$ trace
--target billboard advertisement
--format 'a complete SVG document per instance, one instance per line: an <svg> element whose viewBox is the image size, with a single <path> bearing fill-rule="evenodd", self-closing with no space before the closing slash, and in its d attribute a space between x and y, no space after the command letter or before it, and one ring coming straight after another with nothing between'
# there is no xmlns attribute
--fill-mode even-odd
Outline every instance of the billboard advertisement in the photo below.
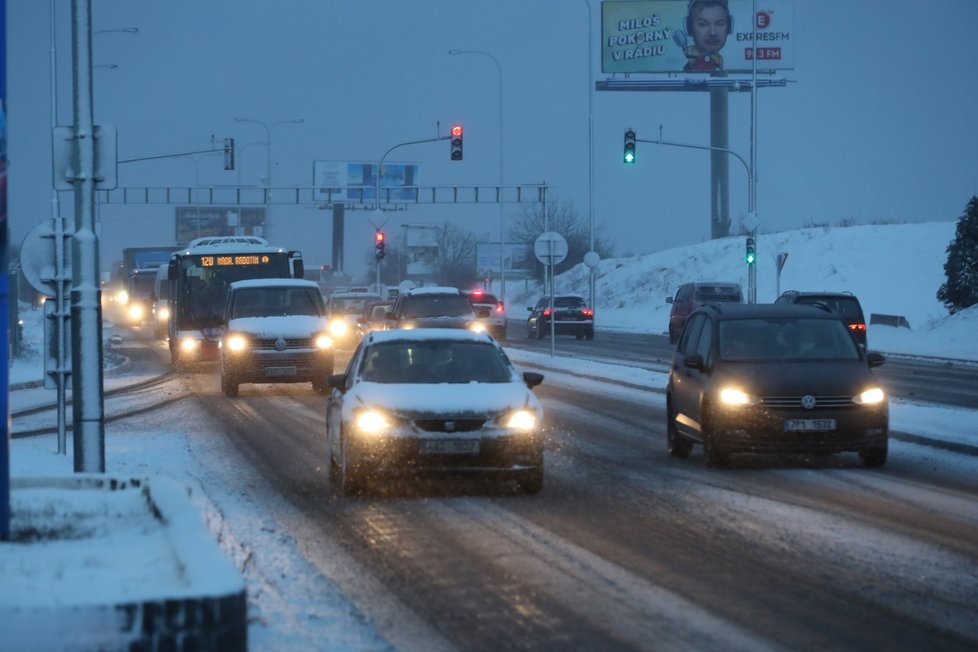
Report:
<svg viewBox="0 0 978 652"><path fill-rule="evenodd" d="M244 235L264 237L265 207L226 206L198 206L176 207L176 242L182 247L196 238L205 237Z"/></svg>
<svg viewBox="0 0 978 652"><path fill-rule="evenodd" d="M794 27L793 0L756 0L756 15L754 11L755 0L607 0L602 3L601 54L602 72L610 73L751 73L754 64L752 43L756 37L757 71L789 70L794 68Z"/></svg>
<svg viewBox="0 0 978 652"><path fill-rule="evenodd" d="M377 162L354 162L320 161L314 162L313 177L313 185L319 188L334 188L346 189L338 199L353 201L375 200L377 181ZM419 175L419 165L412 163L384 163L380 170L380 184L383 199L389 197L390 201L416 201ZM316 190L313 197L318 201L326 201L331 199L325 191ZM335 193L332 198L337 199Z"/></svg>
<svg viewBox="0 0 978 652"><path fill-rule="evenodd" d="M505 253L505 270L507 277L520 278L526 278L533 276L535 259L532 244L514 243L505 243L502 248ZM498 274L501 268L500 261L501 243L476 243L476 263L477 273L481 276L486 276L490 274Z"/></svg>

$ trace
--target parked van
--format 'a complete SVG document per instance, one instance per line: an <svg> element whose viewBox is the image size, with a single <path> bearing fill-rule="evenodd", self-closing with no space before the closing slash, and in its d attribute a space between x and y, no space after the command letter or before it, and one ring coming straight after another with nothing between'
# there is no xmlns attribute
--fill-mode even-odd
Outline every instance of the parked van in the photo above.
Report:
<svg viewBox="0 0 978 652"><path fill-rule="evenodd" d="M666 302L672 305L668 324L669 342L674 345L679 339L688 316L698 304L710 302L729 302L740 303L744 302L741 286L737 283L721 282L690 282L681 285L674 297L667 297Z"/></svg>

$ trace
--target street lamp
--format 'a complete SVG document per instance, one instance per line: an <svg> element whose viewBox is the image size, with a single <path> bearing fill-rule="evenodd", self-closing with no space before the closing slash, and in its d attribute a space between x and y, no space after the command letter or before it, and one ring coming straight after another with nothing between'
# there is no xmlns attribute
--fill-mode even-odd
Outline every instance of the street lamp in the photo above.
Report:
<svg viewBox="0 0 978 652"><path fill-rule="evenodd" d="M254 123L262 126L266 132L266 167L264 200L265 206L265 237L270 239L271 235L271 211L270 194L272 165L271 150L271 132L277 126L285 124L300 124L304 123L304 118L299 118L276 121L270 125L263 121L251 118L237 116L233 118L235 122L245 122Z"/></svg>
<svg viewBox="0 0 978 652"><path fill-rule="evenodd" d="M588 163L589 189L588 193L589 203L588 215L590 240L589 251L594 252L594 184L593 161L593 93L594 89L593 76L593 32L592 28L593 20L591 6L589 0L583 0L587 8L588 30ZM588 264L589 270L589 306L595 310L595 290L596 268Z"/></svg>
<svg viewBox="0 0 978 652"><path fill-rule="evenodd" d="M499 191L498 197L500 213L499 219L500 225L500 292L503 302L506 302L505 279L505 220L503 198L503 185L504 181L503 174L504 165L503 130L503 93L502 72L500 63L491 53L479 50L463 50L451 49L449 55L461 55L470 54L486 56L492 60L496 66L498 79L499 121Z"/></svg>

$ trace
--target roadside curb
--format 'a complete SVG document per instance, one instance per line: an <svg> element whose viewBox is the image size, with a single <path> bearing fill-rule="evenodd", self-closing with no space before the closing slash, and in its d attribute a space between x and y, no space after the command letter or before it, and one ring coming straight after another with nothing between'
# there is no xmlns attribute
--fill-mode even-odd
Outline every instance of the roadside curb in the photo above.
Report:
<svg viewBox="0 0 978 652"><path fill-rule="evenodd" d="M81 474L72 476L13 478L11 484L13 491L50 490L57 492L58 509L77 514L73 517L82 527L100 493L105 497L106 509L110 509L108 495L114 492L139 492L152 518L160 523L160 535L180 569L181 590L178 595L154 595L147 599L127 599L133 588L120 579L116 603L110 599L88 603L73 596L62 596L51 604L26 605L15 602L0 605L0 629L13 649L47 649L47 644L69 639L88 649L240 651L247 651L247 597L243 579L237 569L219 548L190 499L188 488L168 478L125 479L95 474ZM56 545L70 547L78 543L83 551L98 545L97 532L86 537L65 538L55 531L48 534L46 541L18 545ZM55 628L38 627L43 623L59 623Z"/></svg>

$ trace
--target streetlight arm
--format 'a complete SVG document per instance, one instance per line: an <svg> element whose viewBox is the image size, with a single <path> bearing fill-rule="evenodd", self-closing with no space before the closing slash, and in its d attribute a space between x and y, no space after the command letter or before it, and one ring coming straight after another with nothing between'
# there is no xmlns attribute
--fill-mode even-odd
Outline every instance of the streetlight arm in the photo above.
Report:
<svg viewBox="0 0 978 652"><path fill-rule="evenodd" d="M660 140L652 140L636 138L636 142L690 148L717 151L728 153L738 159L744 165L748 178L749 190L753 187L752 182L752 171L750 166L745 159L736 152L732 150L725 148L673 142L663 141L660 135ZM749 195L749 210L753 211L753 200Z"/></svg>
<svg viewBox="0 0 978 652"><path fill-rule="evenodd" d="M403 146L432 142L449 139L452 136L448 135L434 138L402 142L390 147L379 160L375 174L375 187L377 206L379 211L380 203L380 170L386 157L394 150Z"/></svg>

